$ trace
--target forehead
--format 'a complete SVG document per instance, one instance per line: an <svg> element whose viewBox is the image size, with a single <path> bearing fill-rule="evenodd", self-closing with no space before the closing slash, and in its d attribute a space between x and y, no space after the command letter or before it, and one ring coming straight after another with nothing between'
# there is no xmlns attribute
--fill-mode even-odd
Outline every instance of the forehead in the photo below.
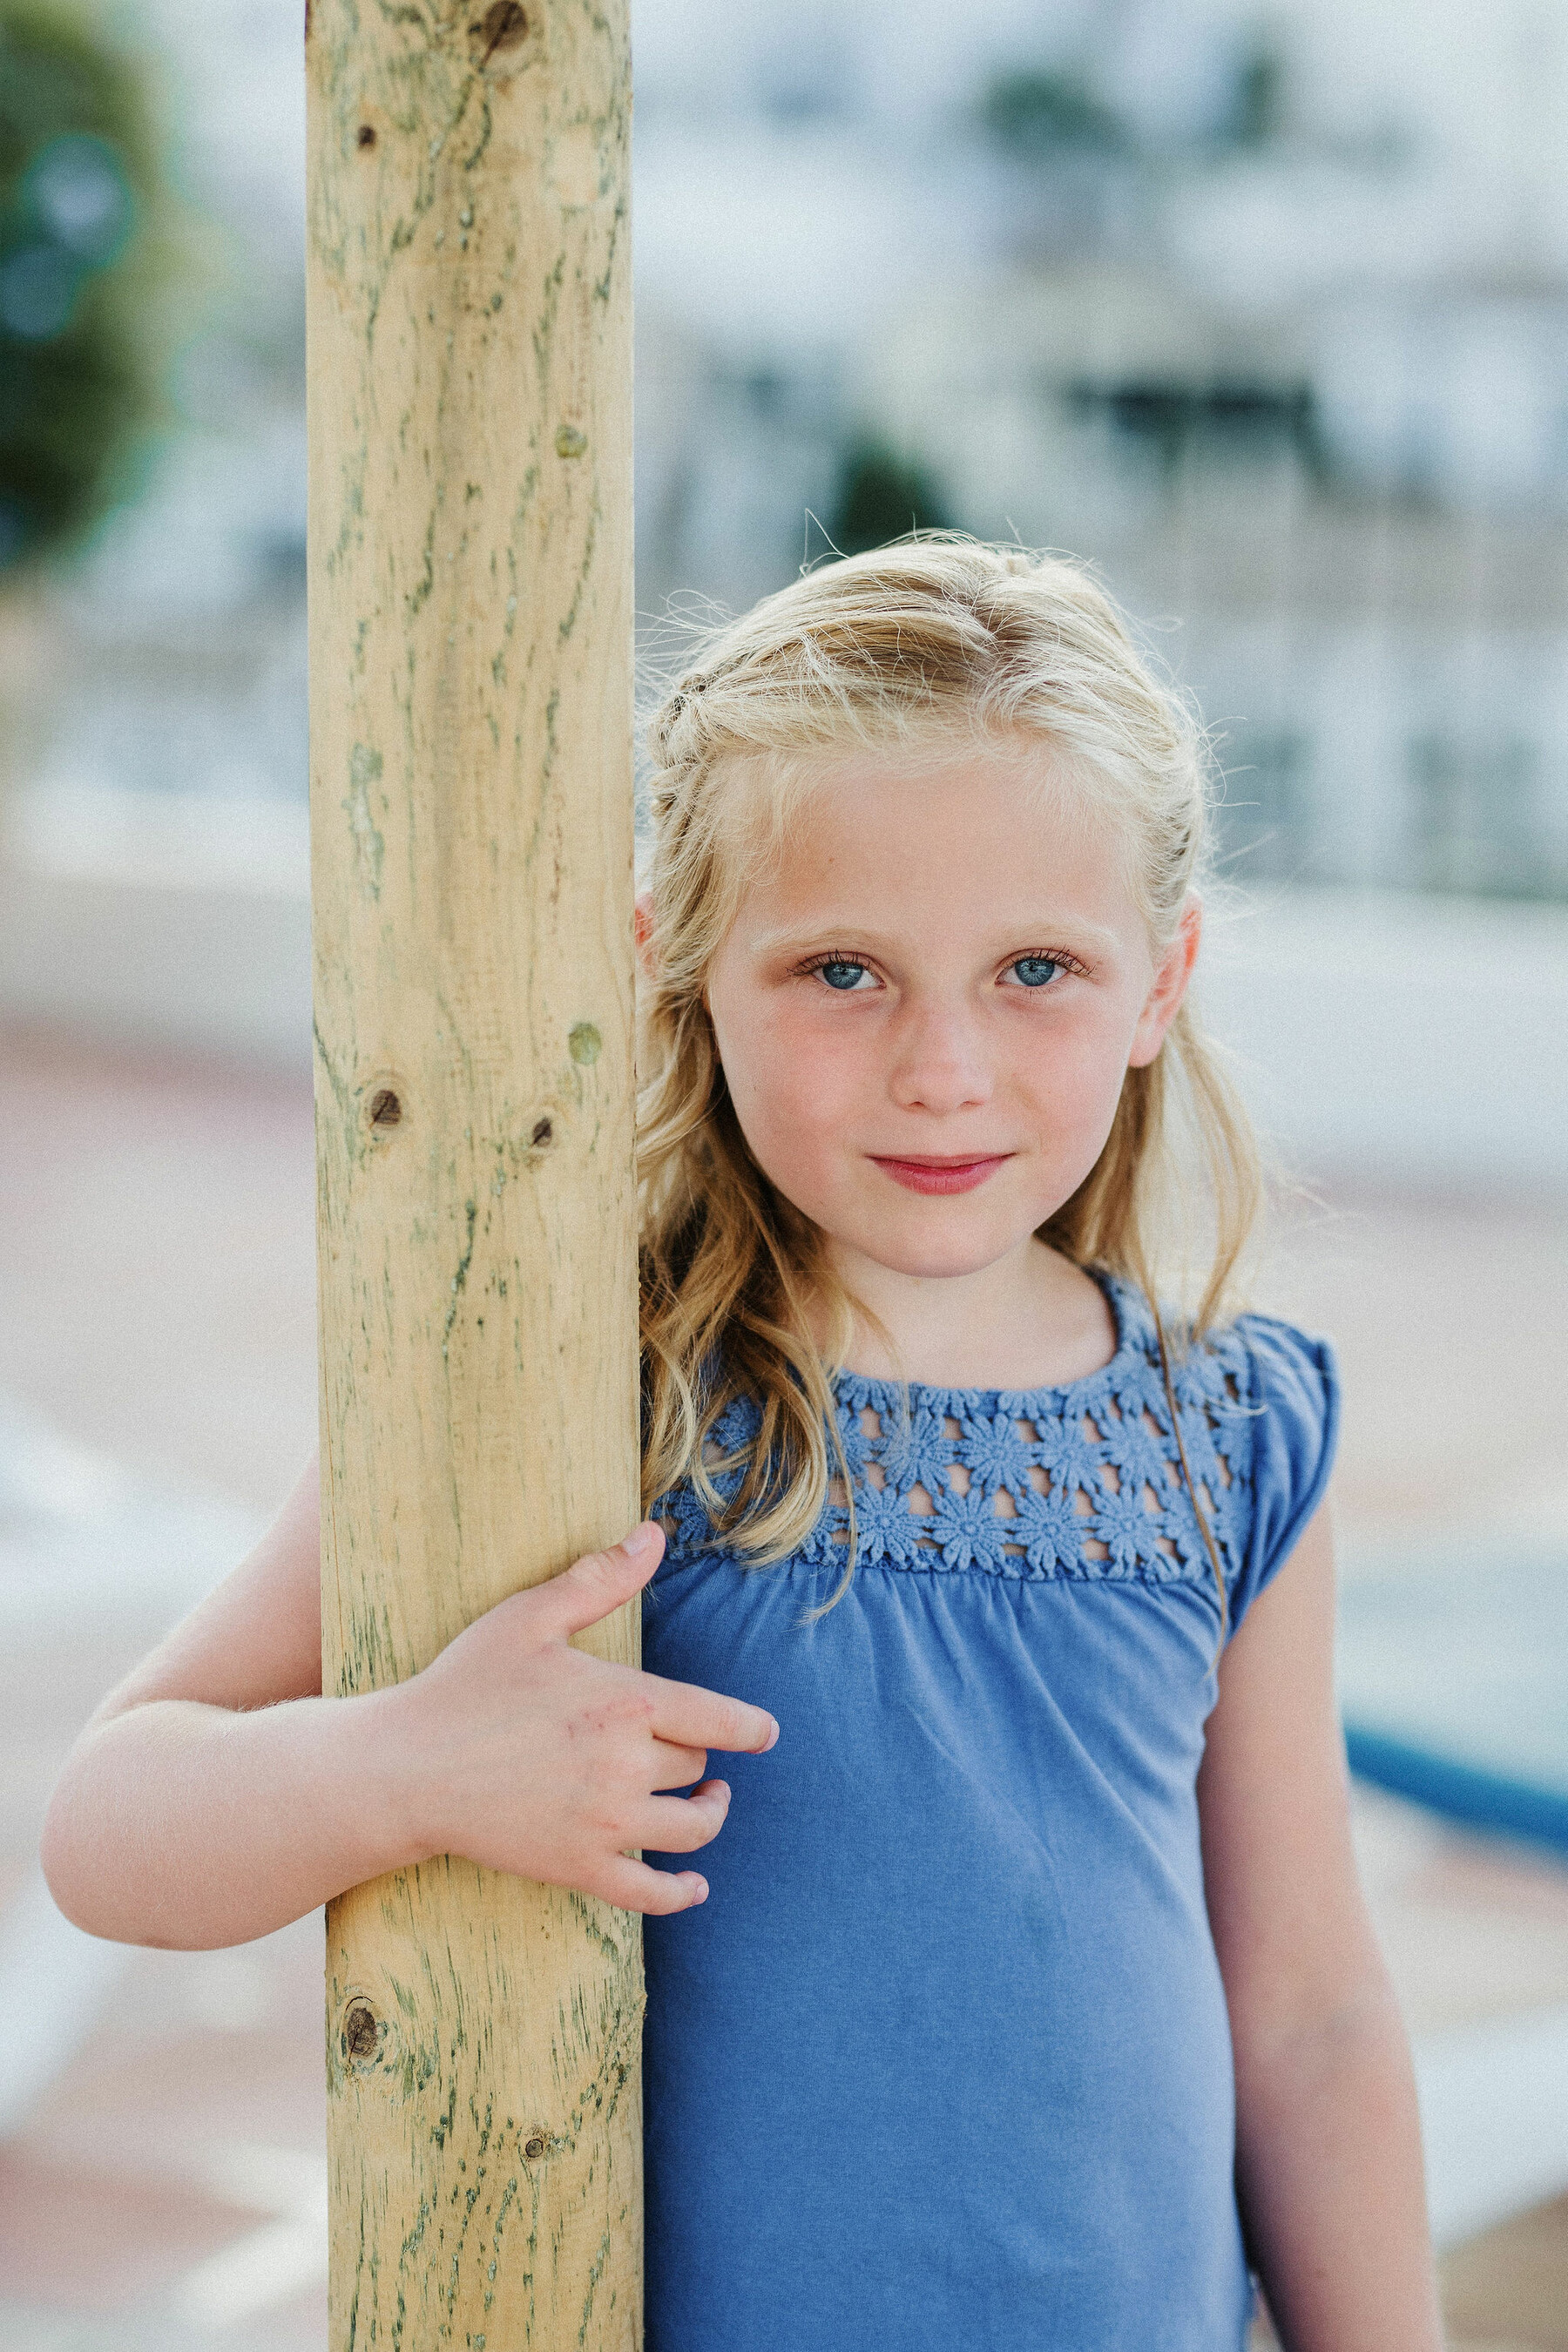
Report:
<svg viewBox="0 0 1568 2352"><path fill-rule="evenodd" d="M1009 739L994 743L914 744L816 754L781 774L754 771L742 782L746 803L737 919L777 919L818 907L824 915L875 912L882 923L951 924L983 903L1000 914L1079 910L1087 920L1143 928L1129 873L1129 843L1104 800L1053 747L1036 739Z"/></svg>

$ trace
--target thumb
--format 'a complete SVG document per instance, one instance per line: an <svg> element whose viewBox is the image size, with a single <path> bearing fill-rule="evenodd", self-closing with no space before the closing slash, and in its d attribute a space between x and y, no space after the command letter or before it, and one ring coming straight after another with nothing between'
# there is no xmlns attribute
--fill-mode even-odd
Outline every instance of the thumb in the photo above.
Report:
<svg viewBox="0 0 1568 2352"><path fill-rule="evenodd" d="M531 1591L532 1629L546 1640L564 1638L599 1622L636 1594L648 1580L665 1552L664 1532L653 1522L643 1522L617 1545L583 1557L563 1572Z"/></svg>

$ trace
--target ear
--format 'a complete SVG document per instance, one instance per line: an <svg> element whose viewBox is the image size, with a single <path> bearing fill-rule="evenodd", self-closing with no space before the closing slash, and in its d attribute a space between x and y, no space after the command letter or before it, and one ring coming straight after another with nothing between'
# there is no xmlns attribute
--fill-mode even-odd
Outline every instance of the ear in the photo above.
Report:
<svg viewBox="0 0 1568 2352"><path fill-rule="evenodd" d="M651 892L644 889L637 895L634 910L634 934L638 962L644 977L650 981L655 977L655 959L653 944L653 905Z"/></svg>
<svg viewBox="0 0 1568 2352"><path fill-rule="evenodd" d="M1176 933L1157 967L1154 981L1139 1016L1128 1058L1129 1067L1147 1066L1157 1057L1168 1029L1184 998L1199 948L1202 932L1202 906L1195 898L1188 899L1180 917Z"/></svg>

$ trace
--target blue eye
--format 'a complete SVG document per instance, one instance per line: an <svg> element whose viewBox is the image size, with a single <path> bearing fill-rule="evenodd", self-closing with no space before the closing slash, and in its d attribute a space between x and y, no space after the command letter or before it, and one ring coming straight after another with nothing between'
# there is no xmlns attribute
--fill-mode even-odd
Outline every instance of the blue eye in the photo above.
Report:
<svg viewBox="0 0 1568 2352"><path fill-rule="evenodd" d="M1060 964L1049 958L1038 956L1025 956L1015 961L1010 969L1024 987L1039 990L1054 979L1062 969Z"/></svg>
<svg viewBox="0 0 1568 2352"><path fill-rule="evenodd" d="M853 991L868 968L858 963L843 960L833 960L816 967L819 975L827 985L841 992Z"/></svg>

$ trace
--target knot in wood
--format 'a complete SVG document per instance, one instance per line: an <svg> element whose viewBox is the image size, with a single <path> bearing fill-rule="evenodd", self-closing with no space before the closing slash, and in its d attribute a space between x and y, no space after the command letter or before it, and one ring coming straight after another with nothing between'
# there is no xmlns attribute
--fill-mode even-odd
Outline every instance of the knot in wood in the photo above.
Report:
<svg viewBox="0 0 1568 2352"><path fill-rule="evenodd" d="M522 2153L529 2161L538 2161L548 2152L549 2143L547 2136L536 2131L530 2136L524 2143Z"/></svg>
<svg viewBox="0 0 1568 2352"><path fill-rule="evenodd" d="M515 47L525 38L529 28L527 12L514 0L492 0L492 5L468 26L468 38L479 53L479 62L483 67L499 51Z"/></svg>
<svg viewBox="0 0 1568 2352"><path fill-rule="evenodd" d="M378 1129L391 1129L400 1122L402 1116L402 1105L400 1097L393 1088L383 1087L374 1091L369 1107L370 1125Z"/></svg>
<svg viewBox="0 0 1568 2352"><path fill-rule="evenodd" d="M344 2018L342 2034L344 2050L351 2063L363 2063L375 2056L379 2046L380 2028L374 2011L366 2001L357 2000L351 2005Z"/></svg>

